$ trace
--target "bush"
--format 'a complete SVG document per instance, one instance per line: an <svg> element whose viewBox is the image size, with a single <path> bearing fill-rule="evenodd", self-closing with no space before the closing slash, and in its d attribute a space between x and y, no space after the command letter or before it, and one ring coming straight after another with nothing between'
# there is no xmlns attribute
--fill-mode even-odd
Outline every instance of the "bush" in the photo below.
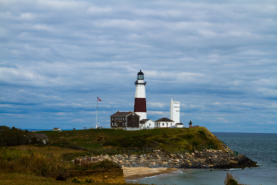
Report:
<svg viewBox="0 0 278 185"><path fill-rule="evenodd" d="M46 144L48 141L47 135L35 133L29 132L26 129L25 131L12 127L11 129L8 127L4 126L0 126L0 146L13 146L17 145L36 144Z"/></svg>

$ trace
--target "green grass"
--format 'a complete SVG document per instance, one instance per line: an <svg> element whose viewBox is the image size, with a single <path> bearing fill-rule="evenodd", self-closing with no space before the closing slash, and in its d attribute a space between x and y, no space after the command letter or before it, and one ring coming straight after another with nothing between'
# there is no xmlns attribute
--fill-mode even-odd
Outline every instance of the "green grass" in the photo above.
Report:
<svg viewBox="0 0 278 185"><path fill-rule="evenodd" d="M74 148L84 150L83 155L87 152L99 154L104 153L108 154L125 153L141 153L152 152L152 150L159 149L171 153L185 152L186 151L191 152L195 150L212 149L223 149L223 143L204 127L194 127L192 128L179 128L159 129L155 129L134 131L130 131L114 129L97 129L79 130L58 132L52 131L47 131L41 132L48 136L49 140L49 144L62 147ZM82 153L78 154L82 156Z"/></svg>
<svg viewBox="0 0 278 185"><path fill-rule="evenodd" d="M137 153L144 153L159 149L166 152L172 153L208 149L223 149L223 143L204 127L198 127L178 129L173 128L169 129L158 129L134 131L130 131L110 129L97 129L66 131L61 132L49 131L40 132L40 134L44 134L48 136L48 145L44 146L35 140L39 135L13 128L0 127L0 135L4 136L0 142L3 146L0 146L0 180L1 184L15 185L24 184L58 184L103 184L110 183L115 184L124 183L122 168L110 161L104 161L92 164L83 164L79 167L70 161L77 157L89 155L93 153L98 154ZM57 181L56 179L61 179L64 181ZM30 139L35 138L33 143ZM21 141L22 138L28 140ZM11 145L19 145L21 146L9 146ZM37 144L35 146L29 144ZM27 143L28 145L21 145Z"/></svg>
<svg viewBox="0 0 278 185"><path fill-rule="evenodd" d="M77 165L63 158L65 154L77 154L83 151L53 146L41 146L21 145L19 146L0 147L0 184L36 184L34 183L29 183L36 180L38 184L65 184L66 181L69 184L75 183L88 184L113 183L111 184L124 183L123 171L120 166L110 161L102 161L94 163L84 163ZM22 177L21 179L17 179L17 177Z"/></svg>
<svg viewBox="0 0 278 185"><path fill-rule="evenodd" d="M76 185L80 184L93 185L139 185L141 184L133 183L123 183L119 182L115 183L111 182L90 182L90 179L85 180L77 178L68 180L66 181L58 181L54 179L45 177L37 176L31 174L15 173L0 173L0 184L3 185Z"/></svg>
<svg viewBox="0 0 278 185"><path fill-rule="evenodd" d="M0 147L0 173L7 172L19 172L17 173L23 172L29 174L33 174L38 176L58 178L62 178L64 179L77 176L85 176L91 174L107 172L111 170L115 170L122 177L122 171L120 167L116 164L110 161L105 161L89 164L75 165L71 161L65 160L63 156L66 154L77 154L81 151L66 148L62 148L53 146L28 146L22 145L20 146L4 147Z"/></svg>
<svg viewBox="0 0 278 185"><path fill-rule="evenodd" d="M69 169L74 167L71 162L63 160L63 154L70 153L74 153L81 152L71 149L62 148L51 146L40 147L36 146L30 146L20 145L22 146L0 147L0 172L22 172L34 174L40 176L57 178L59 175L63 175Z"/></svg>

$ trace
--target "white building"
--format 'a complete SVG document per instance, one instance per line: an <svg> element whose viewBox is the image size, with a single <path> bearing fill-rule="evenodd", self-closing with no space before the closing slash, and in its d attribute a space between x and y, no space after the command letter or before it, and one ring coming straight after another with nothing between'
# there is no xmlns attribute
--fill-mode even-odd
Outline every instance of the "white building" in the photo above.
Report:
<svg viewBox="0 0 278 185"><path fill-rule="evenodd" d="M144 119L140 121L139 125L140 129L151 129L155 128L155 124L152 120L148 119Z"/></svg>
<svg viewBox="0 0 278 185"><path fill-rule="evenodd" d="M146 99L146 95L145 88L146 82L144 80L144 73L140 70L137 75L137 79L135 83L136 87L135 95L134 112L138 115L140 116L140 120L147 119Z"/></svg>
<svg viewBox="0 0 278 185"><path fill-rule="evenodd" d="M175 124L176 128L183 128L184 127L183 123L177 123Z"/></svg>
<svg viewBox="0 0 278 185"><path fill-rule="evenodd" d="M63 130L60 128L53 128L53 131L56 131L61 132Z"/></svg>
<svg viewBox="0 0 278 185"><path fill-rule="evenodd" d="M164 117L165 118L161 118L155 121L155 127L158 128L168 128L175 127L175 125L174 121Z"/></svg>
<svg viewBox="0 0 278 185"><path fill-rule="evenodd" d="M171 98L170 109L170 119L174 121L175 125L177 123L180 123L180 103L179 101L175 101L172 99Z"/></svg>

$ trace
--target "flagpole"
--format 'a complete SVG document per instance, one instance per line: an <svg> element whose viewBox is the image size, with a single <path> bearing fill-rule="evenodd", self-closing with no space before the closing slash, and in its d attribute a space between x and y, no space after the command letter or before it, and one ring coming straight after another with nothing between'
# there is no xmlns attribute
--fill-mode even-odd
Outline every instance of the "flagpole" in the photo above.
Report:
<svg viewBox="0 0 278 185"><path fill-rule="evenodd" d="M98 100L97 98L96 111L96 130L98 127L98 113L97 115L98 107Z"/></svg>

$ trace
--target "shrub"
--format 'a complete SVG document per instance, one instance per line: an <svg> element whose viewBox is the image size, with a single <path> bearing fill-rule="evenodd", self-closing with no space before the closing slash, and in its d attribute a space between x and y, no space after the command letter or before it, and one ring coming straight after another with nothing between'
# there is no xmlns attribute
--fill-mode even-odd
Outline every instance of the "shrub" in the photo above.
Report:
<svg viewBox="0 0 278 185"><path fill-rule="evenodd" d="M17 145L36 144L46 144L48 141L48 139L46 135L42 134L34 133L22 130L12 127L11 129L8 127L4 126L0 126L0 146L13 146Z"/></svg>

